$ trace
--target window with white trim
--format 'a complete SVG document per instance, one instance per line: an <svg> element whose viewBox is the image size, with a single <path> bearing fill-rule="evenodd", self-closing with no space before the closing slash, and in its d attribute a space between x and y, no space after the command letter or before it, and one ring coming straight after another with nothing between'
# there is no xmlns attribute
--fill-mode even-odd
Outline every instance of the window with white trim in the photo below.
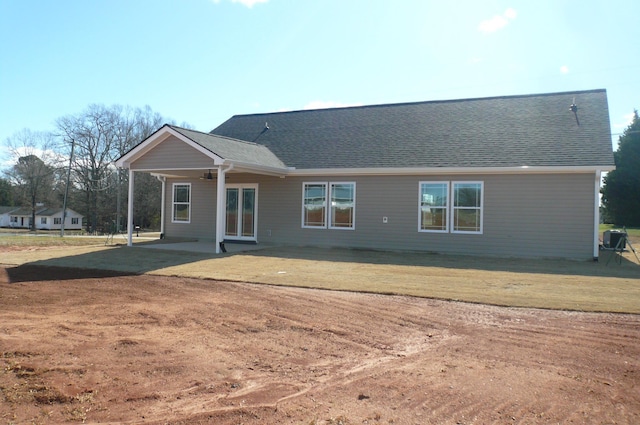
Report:
<svg viewBox="0 0 640 425"><path fill-rule="evenodd" d="M338 183L330 183L331 202L329 227L333 229L354 229L355 205L355 183L346 182L348 183L336 182Z"/></svg>
<svg viewBox="0 0 640 425"><path fill-rule="evenodd" d="M483 230L483 182L472 181L434 182L424 181L419 183L419 224L418 231L424 232L481 234Z"/></svg>
<svg viewBox="0 0 640 425"><path fill-rule="evenodd" d="M190 209L191 196L190 198L191 187L191 183L174 183L173 186L172 209L172 222L179 223L190 223Z"/></svg>
<svg viewBox="0 0 640 425"><path fill-rule="evenodd" d="M482 212L483 182L453 182L452 193L453 204L452 219L452 233L482 233Z"/></svg>
<svg viewBox="0 0 640 425"><path fill-rule="evenodd" d="M75 217L71 218L71 223L72 225L76 225L79 224L79 219L78 217Z"/></svg>
<svg viewBox="0 0 640 425"><path fill-rule="evenodd" d="M47 218L45 217L41 217L41 224L47 224Z"/></svg>
<svg viewBox="0 0 640 425"><path fill-rule="evenodd" d="M54 225L61 225L62 221L61 217L54 217Z"/></svg>
<svg viewBox="0 0 640 425"><path fill-rule="evenodd" d="M303 183L303 210L302 227L309 228L326 228L326 223L327 188L327 183Z"/></svg>
<svg viewBox="0 0 640 425"><path fill-rule="evenodd" d="M448 204L449 182L420 182L420 194L419 231L426 232L438 232L443 233L449 231L448 220Z"/></svg>
<svg viewBox="0 0 640 425"><path fill-rule="evenodd" d="M342 229L353 230L355 227L355 182L305 182L303 185L302 218L302 228L317 228Z"/></svg>

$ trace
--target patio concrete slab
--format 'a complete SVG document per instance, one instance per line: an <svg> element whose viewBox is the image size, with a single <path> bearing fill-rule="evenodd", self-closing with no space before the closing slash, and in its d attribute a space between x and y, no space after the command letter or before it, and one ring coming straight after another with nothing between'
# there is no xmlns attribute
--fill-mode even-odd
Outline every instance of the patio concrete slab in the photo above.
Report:
<svg viewBox="0 0 640 425"><path fill-rule="evenodd" d="M174 250L192 252L196 252L204 254L216 254L215 243L210 241L191 241L187 242L169 242L155 243L142 245L142 244L136 246L153 249ZM273 245L260 243L259 244L245 243L234 243L226 242L224 245L227 253L238 253L265 249L273 247Z"/></svg>

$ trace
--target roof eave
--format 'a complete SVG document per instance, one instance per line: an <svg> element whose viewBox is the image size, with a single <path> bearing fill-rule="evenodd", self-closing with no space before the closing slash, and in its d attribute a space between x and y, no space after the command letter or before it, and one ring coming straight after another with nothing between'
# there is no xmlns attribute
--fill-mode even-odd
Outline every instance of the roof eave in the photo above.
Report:
<svg viewBox="0 0 640 425"><path fill-rule="evenodd" d="M221 165L224 161L224 159L204 147L173 128L170 125L166 124L159 129L142 142L137 145L128 152L116 160L115 163L118 168L130 168L131 164L148 152L171 135L186 143L191 147L214 160L214 165Z"/></svg>
<svg viewBox="0 0 640 425"><path fill-rule="evenodd" d="M614 170L616 166L608 165L600 166L527 166L505 167L424 167L402 168L344 168L292 169L288 171L287 176L310 176L325 175L356 176L379 175L430 175L473 174L579 174L601 172L608 172Z"/></svg>
<svg viewBox="0 0 640 425"><path fill-rule="evenodd" d="M233 166L233 171L238 172L247 172L265 175L269 175L273 176L284 177L290 173L291 169L284 167L284 168L269 166L261 165L238 161L229 160L224 162Z"/></svg>

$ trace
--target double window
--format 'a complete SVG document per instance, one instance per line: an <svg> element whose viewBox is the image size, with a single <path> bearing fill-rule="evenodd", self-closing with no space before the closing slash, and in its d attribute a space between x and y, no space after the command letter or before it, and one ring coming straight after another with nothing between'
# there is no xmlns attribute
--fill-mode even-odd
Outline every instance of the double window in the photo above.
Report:
<svg viewBox="0 0 640 425"><path fill-rule="evenodd" d="M302 228L309 228L348 229L352 231L355 227L355 182L311 182L303 184Z"/></svg>
<svg viewBox="0 0 640 425"><path fill-rule="evenodd" d="M173 186L172 211L172 222L183 223L189 223L190 221L191 185L190 183L174 183Z"/></svg>
<svg viewBox="0 0 640 425"><path fill-rule="evenodd" d="M420 182L419 197L419 231L423 232L456 233L482 234L483 206L483 182Z"/></svg>
<svg viewBox="0 0 640 425"><path fill-rule="evenodd" d="M62 223L62 218L60 217L54 217L54 225L61 225Z"/></svg>

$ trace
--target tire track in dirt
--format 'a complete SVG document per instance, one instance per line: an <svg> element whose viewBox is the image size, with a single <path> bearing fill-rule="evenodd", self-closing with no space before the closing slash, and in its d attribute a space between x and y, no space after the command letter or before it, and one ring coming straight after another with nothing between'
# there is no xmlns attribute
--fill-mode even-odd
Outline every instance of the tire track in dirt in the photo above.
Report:
<svg viewBox="0 0 640 425"><path fill-rule="evenodd" d="M427 424L476 423L640 423L640 360L640 320L639 316L516 309L403 297L314 290L163 277L142 276L75 279L68 281L25 282L0 286L0 351L6 372L0 375L0 392L12 388L48 388L62 402L44 406L14 401L0 405L0 418L8 414L18 417L18 422L60 423L72 420L103 423L288 424L365 423ZM26 382L29 373L16 373L19 367L38 372L38 381ZM51 414L46 421L38 416L43 407ZM11 357L11 353L32 353L27 356Z"/></svg>

